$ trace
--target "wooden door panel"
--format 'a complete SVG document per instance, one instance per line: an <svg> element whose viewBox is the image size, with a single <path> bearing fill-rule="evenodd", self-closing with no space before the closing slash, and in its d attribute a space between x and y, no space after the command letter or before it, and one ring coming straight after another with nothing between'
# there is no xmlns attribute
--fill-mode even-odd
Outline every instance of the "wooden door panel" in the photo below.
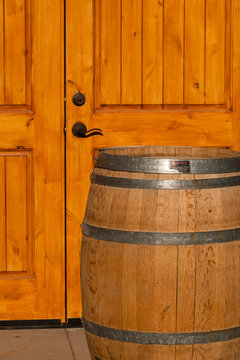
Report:
<svg viewBox="0 0 240 360"><path fill-rule="evenodd" d="M183 1L167 0L148 0L132 1L98 0L80 1L74 0L66 4L66 70L67 82L66 97L67 121L66 125L67 139L67 238L68 260L68 317L77 317L81 316L80 293L79 255L81 238L80 225L83 217L87 194L90 182L89 177L94 161L94 155L99 148L112 146L151 145L178 145L240 148L240 106L238 101L240 94L240 36L240 0L233 1L223 0L187 0ZM103 130L104 135L85 139L74 138L72 134L72 125L78 121L84 122L88 129L97 127ZM72 95L79 90L86 95L86 104L81 107L75 107L72 102ZM75 38L85 39L76 43Z"/></svg>
<svg viewBox="0 0 240 360"><path fill-rule="evenodd" d="M64 77L63 65L64 26L63 5L59 2L52 4L45 0L6 0L0 4L0 179L0 320L50 319L65 319L65 309L64 286L65 279L64 262Z"/></svg>
<svg viewBox="0 0 240 360"><path fill-rule="evenodd" d="M184 102L188 104L204 104L205 102L205 63L205 0L185 0L185 39L184 37L185 44L185 49L191 49L191 51L185 51L185 69L188 71L184 71L184 83L185 85Z"/></svg>
<svg viewBox="0 0 240 360"><path fill-rule="evenodd" d="M1 218L1 231L2 235L0 239L1 258L0 269L0 278L15 275L17 271L19 276L21 272L22 276L32 275L33 257L33 243L32 224L34 220L33 203L32 205L33 197L32 158L31 152L12 152L7 155L3 153L0 154L1 170L1 202L0 206Z"/></svg>
<svg viewBox="0 0 240 360"><path fill-rule="evenodd" d="M1 80L0 93L0 104L11 105L23 105L30 104L31 88L31 69L30 65L31 59L31 35L30 0L6 0L0 4L0 49L1 53L0 68L0 76Z"/></svg>
<svg viewBox="0 0 240 360"><path fill-rule="evenodd" d="M182 1L168 0L164 2L155 0L127 1L96 0L94 25L95 31L95 61L96 109L109 105L164 105L211 105L229 105L231 56L231 1L219 0Z"/></svg>

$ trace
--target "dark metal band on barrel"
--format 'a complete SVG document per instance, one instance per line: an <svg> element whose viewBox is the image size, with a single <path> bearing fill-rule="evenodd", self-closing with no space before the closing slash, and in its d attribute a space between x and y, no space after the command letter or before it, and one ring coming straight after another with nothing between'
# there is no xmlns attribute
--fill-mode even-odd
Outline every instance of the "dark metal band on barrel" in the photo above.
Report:
<svg viewBox="0 0 240 360"><path fill-rule="evenodd" d="M170 189L174 190L183 189L193 189L214 188L231 187L240 185L240 176L221 178L206 179L192 180L155 180L135 179L112 177L101 175L95 174L93 173L90 177L92 183L107 186L125 188L148 189Z"/></svg>
<svg viewBox="0 0 240 360"><path fill-rule="evenodd" d="M128 231L104 228L90 225L83 221L82 227L83 235L94 239L107 241L111 242L122 243L134 244L155 245L195 245L217 243L231 242L240 240L240 228L219 231L203 232L174 233L154 232L148 232Z"/></svg>
<svg viewBox="0 0 240 360"><path fill-rule="evenodd" d="M240 157L223 158L199 159L168 159L145 157L134 157L117 155L113 155L102 152L100 152L99 156L96 162L96 167L120 171L135 172L158 173L178 173L201 174L231 173L240 171ZM169 165L173 160L175 163L188 162L189 166L187 171L182 170L172 169Z"/></svg>
<svg viewBox="0 0 240 360"><path fill-rule="evenodd" d="M184 345L203 344L219 342L228 341L236 339L240 337L240 327L222 330L206 332L186 333L162 333L140 332L126 330L122 330L98 325L87 320L83 318L83 322L85 330L95 335L100 337L123 342L127 342L140 344L153 345Z"/></svg>

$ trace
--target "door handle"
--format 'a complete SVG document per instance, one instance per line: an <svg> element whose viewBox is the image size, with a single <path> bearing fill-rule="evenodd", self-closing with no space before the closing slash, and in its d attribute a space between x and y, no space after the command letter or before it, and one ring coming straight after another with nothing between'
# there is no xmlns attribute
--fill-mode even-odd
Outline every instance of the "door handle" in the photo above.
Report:
<svg viewBox="0 0 240 360"><path fill-rule="evenodd" d="M77 137L85 138L96 135L100 135L103 136L102 130L98 128L94 128L89 130L87 130L87 128L85 124L81 122L78 122L73 125L72 130L73 135Z"/></svg>

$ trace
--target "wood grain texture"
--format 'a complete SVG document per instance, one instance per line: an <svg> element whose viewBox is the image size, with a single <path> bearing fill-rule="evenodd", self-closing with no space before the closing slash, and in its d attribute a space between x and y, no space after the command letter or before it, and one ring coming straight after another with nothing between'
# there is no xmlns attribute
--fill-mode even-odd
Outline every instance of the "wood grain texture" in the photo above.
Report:
<svg viewBox="0 0 240 360"><path fill-rule="evenodd" d="M204 107L209 106L214 109L219 105L231 109L231 53L232 45L231 41L232 7L232 1L218 0L183 1L169 0L163 2L157 0L123 1L104 0L103 2L97 1L94 6L95 48L95 69L96 101L97 107L120 109L137 108L156 108L161 109L164 101L166 110L169 106L174 109L177 105L183 107L196 105Z"/></svg>
<svg viewBox="0 0 240 360"><path fill-rule="evenodd" d="M0 320L49 319L65 319L65 312L64 225L64 136L63 132L64 122L64 22L63 3L52 4L44 0L31 2L27 0L4 1L5 8L5 66L5 105L0 108L0 139L1 157L6 157L6 213L7 233L5 270L0 273ZM33 95L32 101L30 91L31 87ZM31 104L32 110L28 109Z"/></svg>
<svg viewBox="0 0 240 360"><path fill-rule="evenodd" d="M142 45L142 2L138 0L133 0L130 2L127 0L122 0L122 104L141 104L142 100L142 95L141 91L142 85L142 57L141 53Z"/></svg>
<svg viewBox="0 0 240 360"><path fill-rule="evenodd" d="M101 42L101 84L99 84L101 88L101 104L121 104L121 1L104 0L100 2L101 16L100 28L101 36L100 34Z"/></svg>
<svg viewBox="0 0 240 360"><path fill-rule="evenodd" d="M183 47L184 21L184 0L169 0L164 2L164 104L183 104Z"/></svg>
<svg viewBox="0 0 240 360"><path fill-rule="evenodd" d="M64 59L64 10L63 3L50 3L46 1L36 1L33 5L33 30L34 34L33 41L33 49L34 69L33 78L34 88L35 134L34 169L35 173L35 258L35 269L37 276L36 291L41 294L37 301L37 309L38 317L65 319L65 267L64 263L65 231L64 156Z"/></svg>
<svg viewBox="0 0 240 360"><path fill-rule="evenodd" d="M26 157L8 157L6 160L6 212L7 250L6 248L7 256L7 271L27 271L27 218L26 220L27 212L27 185L26 176L27 172L26 163Z"/></svg>
<svg viewBox="0 0 240 360"><path fill-rule="evenodd" d="M224 103L225 99L225 54L226 48L225 50L226 41L225 37L226 31L225 9L226 1L224 0L206 0L206 55L205 66L206 70L205 81L205 100L206 104L220 104Z"/></svg>
<svg viewBox="0 0 240 360"><path fill-rule="evenodd" d="M104 137L93 137L93 144L94 148L117 146L140 145L186 145L190 146L194 144L194 146L218 146L223 147L228 146L231 142L233 137L232 128L232 114L228 112L199 112L193 111L189 112L181 111L166 112L148 111L125 111L124 115L120 112L104 112L100 111L92 114L94 127L100 127L104 132Z"/></svg>
<svg viewBox="0 0 240 360"><path fill-rule="evenodd" d="M205 73L205 28L204 30L205 22L205 0L185 0L185 42L184 77L185 75L184 84L184 103L189 104L204 104L204 97L205 81L204 77Z"/></svg>
<svg viewBox="0 0 240 360"><path fill-rule="evenodd" d="M1 169L1 246L1 263L0 268L2 273L0 277L8 277L25 273L25 276L31 276L33 269L33 231L32 231L34 219L33 196L32 159L31 152L27 151L6 151L0 153Z"/></svg>
<svg viewBox="0 0 240 360"><path fill-rule="evenodd" d="M233 27L234 31L233 36L233 109L234 107L233 116L233 145L234 149L239 150L240 148L240 120L239 122L240 114L240 105L238 99L240 91L240 85L238 80L240 76L240 45L238 40L240 35L240 5L239 1L234 1L234 16Z"/></svg>
<svg viewBox="0 0 240 360"><path fill-rule="evenodd" d="M159 245L122 243L115 241L104 241L83 235L81 275L83 283L83 317L100 325L122 330L159 333L207 332L238 327L240 323L240 241L194 245L165 246ZM105 186L96 183L91 185L86 210L84 221L89 224L100 227L126 231L179 233L187 232L216 231L240 227L240 186L222 188L183 190L167 190L124 188ZM211 343L205 345L169 346L156 346L131 344L115 341L115 347L111 340L98 338L87 333L91 353L96 357L101 355L103 359L109 359L113 356L117 359L148 359L150 353L153 359L171 358L180 360L211 359L235 359L236 353L231 342ZM161 147L124 148L104 150L109 154L153 157L160 156L180 159L229 157L231 152L220 149ZM181 180L222 178L234 174L150 174L118 171L95 168L95 173L116 178ZM235 340L235 345L239 347L239 340Z"/></svg>
<svg viewBox="0 0 240 360"><path fill-rule="evenodd" d="M143 76L142 90L143 94L143 98L142 100L143 104L162 104L163 94L162 96L163 76L163 3L157 0L143 0L143 37L142 41L143 53L143 62L142 66Z"/></svg>
<svg viewBox="0 0 240 360"><path fill-rule="evenodd" d="M92 138L84 139L87 141L80 141L72 135L72 125L81 118L89 130L93 127L91 116L94 106L93 71L93 22L93 11L94 9L92 1L81 1L81 7L78 0L66 3L67 29L67 42L68 46L66 54L68 64L71 64L71 59L75 59L77 66L67 66L67 84L66 88L67 94L67 101L66 146L67 151L66 156L66 172L67 210L67 270L68 274L67 279L67 287L68 295L67 310L69 318L77 318L81 317L81 310L80 269L80 250L81 238L80 227L84 213L84 205L86 202L90 183L89 179L89 175L93 167L93 159ZM80 89L86 96L87 100L85 105L80 108L74 106L72 102L72 95ZM87 40L80 43L76 48L75 36ZM78 160L81 153L81 161ZM98 2L96 2L96 11L97 7ZM80 23L79 18L83 20Z"/></svg>
<svg viewBox="0 0 240 360"><path fill-rule="evenodd" d="M26 96L25 92L26 90L26 67L25 52L26 48L25 35L26 16L25 9L25 0L8 0L4 2L5 18L4 22L5 26L5 64L5 104L25 104Z"/></svg>
<svg viewBox="0 0 240 360"><path fill-rule="evenodd" d="M0 187L0 272L2 271L6 271L6 206L5 201L6 203L5 190L6 190L5 185L6 187L5 180L6 182L5 176L6 172L5 167L5 159L4 157L0 157L0 180L1 178Z"/></svg>
<svg viewBox="0 0 240 360"><path fill-rule="evenodd" d="M240 10L238 0L233 3L226 2L226 8L221 32L226 31L226 46L223 54L225 65L221 78L225 78L224 90L225 94L223 105L203 103L196 104L202 100L201 88L189 88L186 83L202 77L202 55L197 56L196 51L202 51L202 27L203 3L185 0L185 13L180 1L165 1L165 8L152 0L143 0L143 13L139 11L140 4L132 3L139 7L132 20L132 12L128 11L127 17L121 22L122 46L124 41L130 42L130 37L123 40L123 30L133 31L143 25L141 29L142 35L137 34L132 40L138 45L131 47L131 52L125 60L129 67L132 58L136 59L134 71L140 67L138 50L142 52L142 77L146 77L150 70L150 63L154 65L157 55L161 63L160 55L161 38L157 39L160 48L156 49L156 38L160 35L162 26L164 38L162 56L165 56L165 41L169 42L168 58L179 66L180 70L175 70L171 63L164 62L163 72L167 69L174 84L171 86L167 74L163 84L169 87L169 96L175 99L176 103L167 105L157 104L143 105L133 102L111 105L107 98L107 85L102 87L102 91L106 91L106 106L101 106L100 90L101 86L101 53L101 10L100 1L83 1L73 0L67 7L66 23L67 31L67 151L68 232L68 290L70 295L68 299L69 317L81 317L79 266L79 257L81 237L79 230L86 202L86 194L89 188L89 175L92 171L96 150L102 147L136 145L175 145L229 147L239 148L240 137L239 126L239 47L238 40L239 36ZM83 140L73 138L71 131L73 124L81 119L90 128L97 127L103 129L104 136L97 136ZM214 52L210 44L212 38L218 39L216 30L223 15L221 11L212 13L208 24L209 42L207 36L205 42L209 44L210 64L219 54ZM158 82L152 81L160 67L154 69L149 78L148 90L152 100L160 93L161 75ZM83 108L75 108L72 103L72 95L80 90L87 95L87 102ZM131 72L125 86L135 87L139 78L135 76L134 85ZM174 8L173 13L169 10L168 23L164 14L161 26L159 14L167 11L168 7ZM113 72L106 75L109 81L118 74L119 60ZM117 6L116 15L120 3L108 0L108 11ZM147 94L140 86L132 96L139 99L139 93ZM187 73L188 65L183 68L183 59L191 64L192 70ZM108 99L119 91L117 82ZM111 28L112 21L110 17L103 26ZM188 97L192 104L183 103L183 95ZM175 95L180 93L179 87L181 87L181 105ZM127 0L124 5L130 10L131 3ZM233 97L231 102L231 83L233 79ZM118 32L118 27L111 33L114 38ZM222 86L220 76L215 86ZM194 214L188 224L189 228L194 221ZM191 283L192 279L185 279L187 287ZM85 38L83 42L77 44L76 39ZM128 216L134 218L135 214L128 211ZM231 57L233 61L233 72L231 76ZM222 91L214 89L212 96ZM183 279L185 275L184 266L181 270ZM212 0L208 8L215 6ZM123 29L126 19L128 28ZM109 33L109 43L105 46L110 46L111 37ZM137 209L136 220L140 216ZM116 40L116 53L119 45ZM183 251L183 264L186 254ZM127 264L129 259L125 253ZM132 315L132 323L134 323L134 315ZM198 21L201 26L195 26ZM149 67L144 67L144 61ZM221 7L222 0L217 6ZM194 41L195 37L200 40Z"/></svg>
<svg viewBox="0 0 240 360"><path fill-rule="evenodd" d="M5 86L4 73L4 17L3 4L3 0L0 4L0 104L4 104L4 90Z"/></svg>

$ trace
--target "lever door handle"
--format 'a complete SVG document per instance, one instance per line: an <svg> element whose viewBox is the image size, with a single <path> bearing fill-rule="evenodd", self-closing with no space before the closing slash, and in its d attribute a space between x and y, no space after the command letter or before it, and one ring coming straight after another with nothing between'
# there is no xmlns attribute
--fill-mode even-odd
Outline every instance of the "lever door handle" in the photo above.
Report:
<svg viewBox="0 0 240 360"><path fill-rule="evenodd" d="M72 130L73 135L77 137L85 138L96 135L100 135L103 136L102 130L98 128L94 128L89 130L87 130L87 128L85 124L81 122L78 122L73 125Z"/></svg>

